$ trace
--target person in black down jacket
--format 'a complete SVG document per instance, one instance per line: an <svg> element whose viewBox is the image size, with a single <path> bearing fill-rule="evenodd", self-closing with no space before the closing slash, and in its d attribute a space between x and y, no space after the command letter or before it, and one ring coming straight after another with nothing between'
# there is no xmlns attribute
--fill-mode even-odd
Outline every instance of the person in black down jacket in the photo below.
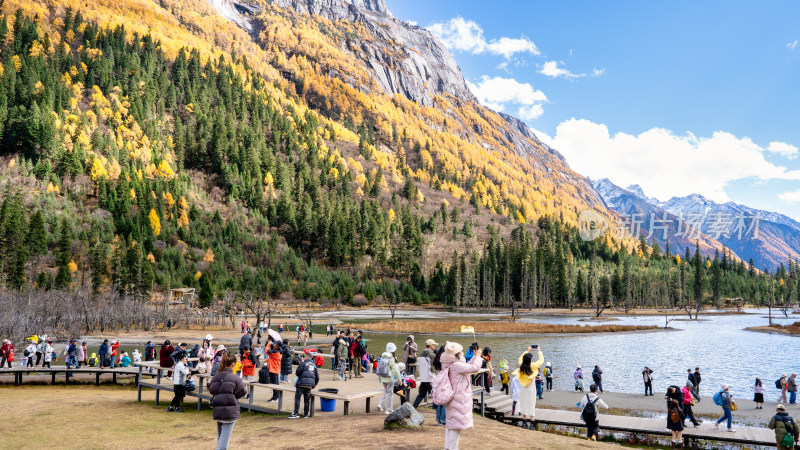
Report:
<svg viewBox="0 0 800 450"><path fill-rule="evenodd" d="M296 419L300 417L298 413L299 409L301 394L304 399L304 417L309 417L310 398L311 390L319 383L319 374L316 366L313 360L313 356L310 352L305 354L305 359L297 368L295 374L298 378L296 384L294 412L289 417L289 419Z"/></svg>
<svg viewBox="0 0 800 450"><path fill-rule="evenodd" d="M238 399L246 395L247 391L240 377L232 373L232 369L236 362L236 357L225 352L220 363L219 370L209 383L208 390L213 396L214 405L213 414L213 419L217 421L218 437L217 450L224 450L228 448L229 441L236 421L240 416L240 410Z"/></svg>
<svg viewBox="0 0 800 450"><path fill-rule="evenodd" d="M288 341L281 341L280 349L282 357L281 361L280 382L289 382L289 376L292 371L292 363L293 351L289 345L288 346Z"/></svg>

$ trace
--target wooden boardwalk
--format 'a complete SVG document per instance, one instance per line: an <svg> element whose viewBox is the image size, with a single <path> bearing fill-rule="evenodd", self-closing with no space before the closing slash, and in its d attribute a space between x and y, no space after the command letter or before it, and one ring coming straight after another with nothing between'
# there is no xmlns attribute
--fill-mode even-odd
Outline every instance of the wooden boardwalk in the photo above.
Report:
<svg viewBox="0 0 800 450"><path fill-rule="evenodd" d="M698 428L690 426L685 429L683 435L685 444L693 440L703 440L762 446L775 446L775 436L774 431L767 428L742 426L735 427L736 433L726 431L723 423L718 431L714 425L714 421L703 422ZM610 431L625 432L661 436L671 436L671 432L666 427L666 419L646 418L616 415L599 414L600 429ZM476 410L480 410L482 405L486 415L500 421L515 424L521 422L522 418L519 414L511 415L512 399L508 396L495 392L485 398L484 404L480 405L480 396L474 396ZM539 424L585 428L585 423L578 417L580 412L548 409L537 409L534 422L534 426Z"/></svg>

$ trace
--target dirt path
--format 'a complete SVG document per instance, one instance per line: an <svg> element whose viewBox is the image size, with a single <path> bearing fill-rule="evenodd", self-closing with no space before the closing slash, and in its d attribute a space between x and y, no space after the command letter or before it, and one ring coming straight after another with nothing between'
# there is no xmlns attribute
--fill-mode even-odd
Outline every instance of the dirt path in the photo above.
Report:
<svg viewBox="0 0 800 450"><path fill-rule="evenodd" d="M19 449L64 448L128 448L213 449L216 443L216 426L207 408L200 412L188 408L186 413L167 413L162 406L157 407L152 403L153 393L144 392L145 403L137 403L134 389L118 387L70 387L26 386L21 388L0 388L0 394L5 404L14 405L13 415L8 410L0 416L0 433L3 437L3 447ZM427 423L417 430L383 430L383 414L317 417L310 419L289 420L285 417L243 413L234 430L230 448L329 449L344 448L417 449L441 449L444 442L444 427L436 426L430 408L421 408ZM475 429L462 432L461 449L578 449L611 448L611 445L508 426L492 420L475 417Z"/></svg>

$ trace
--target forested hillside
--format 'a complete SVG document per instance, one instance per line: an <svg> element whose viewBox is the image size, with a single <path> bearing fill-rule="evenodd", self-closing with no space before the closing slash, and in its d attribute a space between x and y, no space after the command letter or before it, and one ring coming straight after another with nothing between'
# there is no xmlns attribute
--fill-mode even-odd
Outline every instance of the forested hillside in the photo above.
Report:
<svg viewBox="0 0 800 450"><path fill-rule="evenodd" d="M575 227L578 212L587 206L609 215L589 184L548 149L529 137L523 153L512 142L521 139L500 116L476 104L443 94L436 96L432 108L380 90L356 56L341 49L375 37L358 24L298 14L271 5L257 16L260 31L255 39L217 15L201 0L128 1L48 2L5 1L0 27L0 122L1 270L5 289L51 289L108 292L145 298L173 287L198 287L202 306L211 305L227 292L249 292L313 301L436 301L459 307L519 307L627 304L684 306L744 295L775 302L798 302L798 266L792 261L772 278L748 268L725 253L712 261L691 253L678 257L642 241L617 242L610 233L594 243L581 242Z"/></svg>

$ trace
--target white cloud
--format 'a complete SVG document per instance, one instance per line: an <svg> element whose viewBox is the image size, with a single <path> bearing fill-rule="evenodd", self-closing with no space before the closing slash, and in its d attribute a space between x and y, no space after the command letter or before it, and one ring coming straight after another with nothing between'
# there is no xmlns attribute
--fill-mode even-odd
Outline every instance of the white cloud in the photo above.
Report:
<svg viewBox="0 0 800 450"><path fill-rule="evenodd" d="M739 138L727 132L717 131L710 137L698 137L692 134L678 135L667 129L653 128L638 135L622 133L610 134L607 126L586 120L574 118L563 122L558 126L554 138L539 133L544 142L561 152L576 171L595 179L607 177L617 184L623 186L638 184L650 195L662 199L698 193L719 202L729 201L724 189L731 181L753 178L759 181L776 180L800 180L800 170L791 170L768 162L765 158L766 149L756 144L749 137ZM785 199L795 199L788 192Z"/></svg>
<svg viewBox="0 0 800 450"><path fill-rule="evenodd" d="M570 79L574 79L584 77L587 75L585 73L577 74L573 73L567 69L558 67L559 62L555 61L546 61L539 72L540 73L553 78L562 77Z"/></svg>
<svg viewBox="0 0 800 450"><path fill-rule="evenodd" d="M517 116L524 120L534 120L540 117L544 112L543 106L540 104L535 104L530 106L524 106L520 107L517 113Z"/></svg>
<svg viewBox="0 0 800 450"><path fill-rule="evenodd" d="M476 54L488 53L503 56L507 59L518 53L530 53L538 56L540 53L534 42L523 36L516 38L502 37L487 42L484 36L484 31L476 22L459 17L455 17L446 22L435 23L426 28L441 39L447 48L454 51L465 52Z"/></svg>
<svg viewBox="0 0 800 450"><path fill-rule="evenodd" d="M796 40L793 41L788 43L787 42L786 46L788 49L793 51L799 44L800 46L800 41Z"/></svg>
<svg viewBox="0 0 800 450"><path fill-rule="evenodd" d="M592 72L592 76L594 77L598 77L603 75L605 72L605 68L600 69L594 68Z"/></svg>
<svg viewBox="0 0 800 450"><path fill-rule="evenodd" d="M534 89L529 83L521 83L512 78L493 77L483 76L478 84L468 83L471 90L481 104L498 111L502 111L506 106L511 105L519 106L518 114L527 120L538 118L543 112L542 104L547 102L547 97L542 91Z"/></svg>
<svg viewBox="0 0 800 450"><path fill-rule="evenodd" d="M775 142L770 142L767 148L769 152L775 153L785 157L789 159L796 159L800 153L800 149L797 147L783 142L773 141Z"/></svg>
<svg viewBox="0 0 800 450"><path fill-rule="evenodd" d="M413 26L418 26L418 22L411 20L405 22L408 23L406 24Z"/></svg>
<svg viewBox="0 0 800 450"><path fill-rule="evenodd" d="M427 29L440 38L448 49L465 52L470 52L476 54L484 52L486 47L486 42L483 36L483 31L481 27L473 21L468 21L460 17L455 17L444 23L434 23Z"/></svg>
<svg viewBox="0 0 800 450"><path fill-rule="evenodd" d="M779 199L784 202L791 204L800 203L800 189L786 192L778 194ZM800 220L796 219L796 220L800 221Z"/></svg>
<svg viewBox="0 0 800 450"><path fill-rule="evenodd" d="M530 53L534 55L539 55L540 53L538 49L534 43L528 39L523 37L519 38L515 38L501 37L501 38L494 40L487 45L487 48L490 53L502 55L507 59L511 58L516 53Z"/></svg>

